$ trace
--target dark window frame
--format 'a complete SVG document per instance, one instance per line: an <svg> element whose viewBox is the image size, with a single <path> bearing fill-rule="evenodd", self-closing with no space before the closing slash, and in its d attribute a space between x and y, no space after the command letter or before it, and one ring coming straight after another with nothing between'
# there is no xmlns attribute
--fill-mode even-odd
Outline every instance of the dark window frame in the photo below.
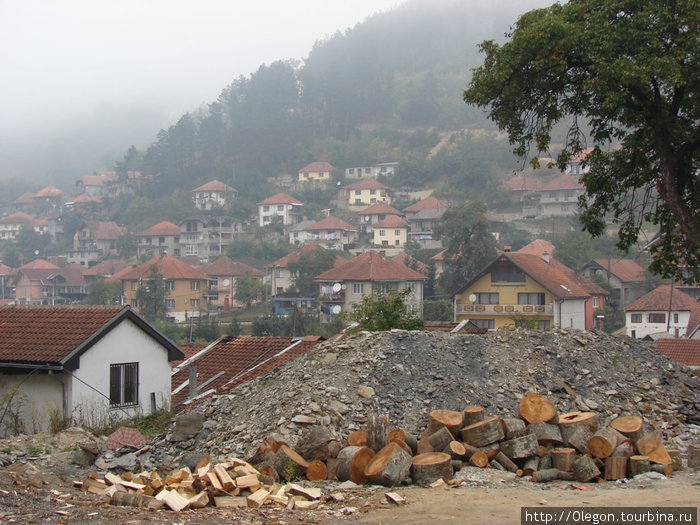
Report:
<svg viewBox="0 0 700 525"><path fill-rule="evenodd" d="M129 363L118 363L110 365L110 407L117 407L138 406L139 402L139 362L131 362Z"/></svg>

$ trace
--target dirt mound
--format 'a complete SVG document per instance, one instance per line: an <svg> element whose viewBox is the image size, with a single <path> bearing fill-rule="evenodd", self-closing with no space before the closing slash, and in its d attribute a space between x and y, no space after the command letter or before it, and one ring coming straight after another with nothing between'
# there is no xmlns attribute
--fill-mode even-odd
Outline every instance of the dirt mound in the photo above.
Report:
<svg viewBox="0 0 700 525"><path fill-rule="evenodd" d="M351 431L361 428L369 414L377 411L388 414L392 424L418 435L426 426L429 411L441 408L459 410L470 404L478 404L494 415L515 415L520 398L527 392L539 392L550 398L560 411L593 410L600 414L602 424L620 414L637 414L654 421L667 440L684 439L689 428L699 430L700 379L691 375L690 370L655 352L649 343L617 338L604 333L560 330L546 331L503 330L483 335L456 335L437 332L397 331L377 333L362 332L346 340L322 343L288 365L265 377L240 386L195 408L204 415L203 430L190 439L173 442L172 431L156 442L152 463L163 465L180 462L185 454L237 455L246 456L269 434L278 431L293 443L307 425L314 422L325 425L341 440Z"/></svg>

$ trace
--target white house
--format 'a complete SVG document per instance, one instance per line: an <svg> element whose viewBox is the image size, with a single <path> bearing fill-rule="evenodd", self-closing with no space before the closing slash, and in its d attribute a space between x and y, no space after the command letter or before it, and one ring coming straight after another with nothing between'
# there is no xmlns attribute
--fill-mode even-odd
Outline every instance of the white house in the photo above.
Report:
<svg viewBox="0 0 700 525"><path fill-rule="evenodd" d="M9 306L0 308L0 397L14 391L8 411L10 417L4 417L0 433L33 433L50 429L52 422L66 420L76 424L94 427L137 415L147 415L159 409L168 409L170 405L170 361L184 359L185 355L179 348L128 307L63 306L53 307L31 306Z"/></svg>
<svg viewBox="0 0 700 525"><path fill-rule="evenodd" d="M277 220L281 221L285 225L291 225L299 223L303 220L302 202L285 193L279 193L257 203L258 210L259 226L265 226L271 224Z"/></svg>
<svg viewBox="0 0 700 525"><path fill-rule="evenodd" d="M688 328L692 313L698 309L698 301L686 293L671 284L667 284L658 287L625 307L626 325L626 332L629 337L641 339L648 336L654 339L665 337L685 337Z"/></svg>

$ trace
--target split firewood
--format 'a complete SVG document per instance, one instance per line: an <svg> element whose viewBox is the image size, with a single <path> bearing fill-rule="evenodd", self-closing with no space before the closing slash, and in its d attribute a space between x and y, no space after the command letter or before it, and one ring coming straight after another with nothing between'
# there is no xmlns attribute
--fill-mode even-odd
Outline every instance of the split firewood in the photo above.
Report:
<svg viewBox="0 0 700 525"><path fill-rule="evenodd" d="M308 510L313 509L319 506L320 502L318 501L306 501L298 499L296 500L295 501L295 508L297 508L301 510Z"/></svg>
<svg viewBox="0 0 700 525"><path fill-rule="evenodd" d="M247 506L253 508L260 508L270 496L270 492L263 488L260 488L246 498Z"/></svg>
<svg viewBox="0 0 700 525"><path fill-rule="evenodd" d="M449 455L438 452L422 454L413 457L411 468L411 475L414 483L425 486L427 486L439 479L446 481L452 477L452 473L451 459Z"/></svg>
<svg viewBox="0 0 700 525"><path fill-rule="evenodd" d="M571 444L570 438L578 428L582 428L586 429L586 433L592 435L599 429L598 416L596 413L575 411L576 412L570 412L559 416L558 423L564 442Z"/></svg>
<svg viewBox="0 0 700 525"><path fill-rule="evenodd" d="M282 445L274 456L273 465L280 478L285 480L289 480L301 478L305 473L308 463L306 460L293 450L286 445Z"/></svg>
<svg viewBox="0 0 700 525"><path fill-rule="evenodd" d="M605 427L597 431L589 441L588 448L590 453L594 456L603 459L611 456L616 447L627 440L627 438L611 427Z"/></svg>
<svg viewBox="0 0 700 525"><path fill-rule="evenodd" d="M551 451L551 455L553 467L559 470L568 472L573 471L573 464L575 457L575 449L571 448L556 448Z"/></svg>
<svg viewBox="0 0 700 525"><path fill-rule="evenodd" d="M166 488L159 493L155 498L156 500L163 501L172 511L178 512L185 509L189 507L189 500L180 494L175 490L170 490Z"/></svg>
<svg viewBox="0 0 700 525"><path fill-rule="evenodd" d="M505 440L509 440L526 435L526 424L522 419L513 417L507 418L501 418L501 423L503 427Z"/></svg>
<svg viewBox="0 0 700 525"><path fill-rule="evenodd" d="M486 419L487 415L485 409L480 406L468 406L463 410L462 414L463 420L461 428L465 427Z"/></svg>
<svg viewBox="0 0 700 525"><path fill-rule="evenodd" d="M385 493L385 497L386 497L388 501L398 505L406 503L406 500L396 492L387 492L389 493Z"/></svg>
<svg viewBox="0 0 700 525"><path fill-rule="evenodd" d="M557 415L557 410L550 400L540 394L532 393L527 393L521 400L519 406L520 416L529 423L547 422L553 420Z"/></svg>
<svg viewBox="0 0 700 525"><path fill-rule="evenodd" d="M300 485L292 483L286 486L286 492L295 495L301 496L309 500L318 500L322 497L322 492L320 488L314 487L304 487Z"/></svg>
<svg viewBox="0 0 700 525"><path fill-rule="evenodd" d="M364 484L366 480L364 473L365 466L374 455L374 451L366 447L346 447L340 451L337 458L336 469L336 476L339 481L345 481L350 480L358 484Z"/></svg>
<svg viewBox="0 0 700 525"><path fill-rule="evenodd" d="M532 475L533 481L537 483L545 482L555 480L574 480L574 472L569 472L561 471L554 468L548 469L535 471Z"/></svg>
<svg viewBox="0 0 700 525"><path fill-rule="evenodd" d="M235 483L237 489L242 490L248 489L252 492L256 491L260 486L260 482L257 474L250 474L249 475L241 476L236 478Z"/></svg>
<svg viewBox="0 0 700 525"><path fill-rule="evenodd" d="M310 481L314 481L325 480L328 478L328 470L326 465L323 461L316 459L317 460L310 461L305 474L306 478Z"/></svg>
<svg viewBox="0 0 700 525"><path fill-rule="evenodd" d="M188 498L189 502L188 508L193 509L204 508L209 504L210 500L208 495L206 491L203 491L193 496Z"/></svg>
<svg viewBox="0 0 700 525"><path fill-rule="evenodd" d="M226 470L223 465L219 464L214 467L214 472L219 480L222 487L224 491L228 492L234 490L237 486Z"/></svg>
<svg viewBox="0 0 700 525"><path fill-rule="evenodd" d="M466 442L477 447L482 447L501 440L504 438L504 433L503 428L498 417L492 417L463 428L460 431L461 438Z"/></svg>
<svg viewBox="0 0 700 525"><path fill-rule="evenodd" d="M368 481L373 483L391 487L399 484L409 475L411 466L412 458L406 451L395 443L389 443L370 459L365 468L364 474Z"/></svg>
<svg viewBox="0 0 700 525"><path fill-rule="evenodd" d="M511 459L518 459L525 458L539 454L539 447L536 436L533 434L527 434L527 435L507 441L501 441L500 446L501 450L505 455Z"/></svg>
<svg viewBox="0 0 700 525"><path fill-rule="evenodd" d="M214 502L215 506L219 508L226 508L247 507L246 498L242 497L224 496L214 496Z"/></svg>
<svg viewBox="0 0 700 525"><path fill-rule="evenodd" d="M574 475L576 480L582 482L588 482L600 476L600 471L595 462L590 456L581 456L574 462L573 469Z"/></svg>
<svg viewBox="0 0 700 525"><path fill-rule="evenodd" d="M672 460L665 447L663 444L659 444L655 449L651 451L646 454L649 458L652 463L664 465L672 465Z"/></svg>
<svg viewBox="0 0 700 525"><path fill-rule="evenodd" d="M634 455L629 458L628 463L628 468L629 476L633 477L639 474L645 473L651 470L649 457L642 455Z"/></svg>
<svg viewBox="0 0 700 525"><path fill-rule="evenodd" d="M383 448L389 443L389 425L388 416L374 413L369 415L367 423L367 447L371 449L376 453Z"/></svg>
<svg viewBox="0 0 700 525"><path fill-rule="evenodd" d="M643 421L641 417L637 416L622 416L613 420L610 424L611 427L632 440L634 442L642 436L643 432Z"/></svg>
<svg viewBox="0 0 700 525"><path fill-rule="evenodd" d="M563 441L560 429L557 425L543 422L529 423L526 428L526 434L535 434L537 438L538 444L542 445L545 444L562 445Z"/></svg>
<svg viewBox="0 0 700 525"><path fill-rule="evenodd" d="M445 427L454 435L462 428L463 422L463 414L452 410L435 410L429 413L429 423L428 430L431 435L439 430L440 428Z"/></svg>
<svg viewBox="0 0 700 525"><path fill-rule="evenodd" d="M605 464L604 479L612 481L625 478L627 473L627 456L610 456L605 459Z"/></svg>

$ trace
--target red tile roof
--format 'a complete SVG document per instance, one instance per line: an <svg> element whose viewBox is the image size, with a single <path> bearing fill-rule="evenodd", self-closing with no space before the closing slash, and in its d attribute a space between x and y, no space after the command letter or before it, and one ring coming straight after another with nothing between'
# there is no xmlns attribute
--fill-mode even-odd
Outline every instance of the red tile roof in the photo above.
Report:
<svg viewBox="0 0 700 525"><path fill-rule="evenodd" d="M20 269L58 269L58 266L44 259L35 259L21 266Z"/></svg>
<svg viewBox="0 0 700 525"><path fill-rule="evenodd" d="M189 366L195 364L197 371L198 395L211 390L222 391L227 390L238 384L264 375L304 353L323 338L316 336L310 336L299 339L288 337L263 337L241 336L235 338L225 337L205 348L202 352L183 362L173 369L172 382L172 407L185 402L189 393L189 386L185 384L189 377Z"/></svg>
<svg viewBox="0 0 700 525"><path fill-rule="evenodd" d="M51 185L50 185L40 190L33 195L34 198L57 197L67 197L67 194L61 190Z"/></svg>
<svg viewBox="0 0 700 525"><path fill-rule="evenodd" d="M670 309L673 311L691 311L697 306L697 300L687 294L675 288L671 292L671 284L666 284L658 287L625 307L625 311L667 311Z"/></svg>
<svg viewBox="0 0 700 525"><path fill-rule="evenodd" d="M95 239L100 240L115 240L117 239L126 233L126 229L117 225L114 221L87 221L85 224L85 228L89 229Z"/></svg>
<svg viewBox="0 0 700 525"><path fill-rule="evenodd" d="M542 184L539 190L542 191L564 190L575 189L584 189L584 186L580 183L578 178L574 176L566 174L564 174L546 183Z"/></svg>
<svg viewBox="0 0 700 525"><path fill-rule="evenodd" d="M112 181L116 177L108 175L97 175L90 174L82 176L78 181L81 182L86 186L103 186L107 183Z"/></svg>
<svg viewBox="0 0 700 525"><path fill-rule="evenodd" d="M14 280L15 283L19 282L22 276L24 276L31 281L38 281L43 285L52 285L55 277L60 276L65 279L65 286L84 287L86 283L82 274L80 267L48 268L29 268L23 267L18 270Z"/></svg>
<svg viewBox="0 0 700 525"><path fill-rule="evenodd" d="M1 219L0 220L0 224L22 224L20 223L29 224L34 224L34 218L27 214L23 212L15 212Z"/></svg>
<svg viewBox="0 0 700 525"><path fill-rule="evenodd" d="M86 193L83 193L73 198L73 203L79 204L88 203L101 203L102 201L98 198L94 196L90 195Z"/></svg>
<svg viewBox="0 0 700 525"><path fill-rule="evenodd" d="M303 229L305 231L335 230L357 231L357 227L350 224L343 220L333 216L329 216Z"/></svg>
<svg viewBox="0 0 700 525"><path fill-rule="evenodd" d="M150 277L151 265L156 265L160 274L166 279L174 279L207 280L204 274L169 254L163 254L154 257L148 261L119 276L121 280L136 280Z"/></svg>
<svg viewBox="0 0 700 525"><path fill-rule="evenodd" d="M270 268L277 267L286 268L290 262L298 261L302 254L309 252L312 252L316 250L326 250L323 247L315 243L309 243L311 244L306 244L290 253L271 263L266 265L265 268ZM342 262L347 262L344 258Z"/></svg>
<svg viewBox="0 0 700 525"><path fill-rule="evenodd" d="M443 250L431 257L431 260L439 261L443 261L444 259L445 254L446 250Z"/></svg>
<svg viewBox="0 0 700 525"><path fill-rule="evenodd" d="M398 262L409 268L412 268L427 276L428 272L428 266L422 262L409 255L404 253L391 257L391 260Z"/></svg>
<svg viewBox="0 0 700 525"><path fill-rule="evenodd" d="M376 189L387 189L389 188L375 179L365 179L342 187L342 188L348 190Z"/></svg>
<svg viewBox="0 0 700 525"><path fill-rule="evenodd" d="M179 236L181 233L180 227L168 221L162 221L142 231L137 233L136 236L142 237L147 236Z"/></svg>
<svg viewBox="0 0 700 525"><path fill-rule="evenodd" d="M424 280L427 278L422 274L410 269L400 263L384 257L378 252L370 250L352 259L341 265L319 275L315 279L325 281L342 281L346 280L365 281L394 281L417 280Z"/></svg>
<svg viewBox="0 0 700 525"><path fill-rule="evenodd" d="M323 161L316 161L318 162L313 162L302 168L298 170L301 173L305 173L309 172L310 173L331 172L335 170L334 166L327 162Z"/></svg>
<svg viewBox="0 0 700 525"><path fill-rule="evenodd" d="M389 205L385 202L381 201L382 202L378 202L359 212L362 215L393 215L402 216L405 214Z"/></svg>
<svg viewBox="0 0 700 525"><path fill-rule="evenodd" d="M689 338L697 335L697 331L700 330L700 302L696 302L691 311L687 327L685 336Z"/></svg>
<svg viewBox="0 0 700 525"><path fill-rule="evenodd" d="M407 207L402 211L407 212L417 212L422 211L428 209L440 210L441 209L447 209L447 204L441 201L434 197L430 196Z"/></svg>
<svg viewBox="0 0 700 525"><path fill-rule="evenodd" d="M265 199L256 205L265 205L286 204L290 204L303 205L303 203L297 199L285 193L281 192Z"/></svg>
<svg viewBox="0 0 700 525"><path fill-rule="evenodd" d="M223 256L218 258L214 261L205 265L198 267L198 270L202 273L208 276L237 276L249 273L255 276L264 276L264 272L243 263L235 260L227 256Z"/></svg>
<svg viewBox="0 0 700 525"><path fill-rule="evenodd" d="M11 204L33 204L33 194L30 192L25 192L15 199Z"/></svg>
<svg viewBox="0 0 700 525"><path fill-rule="evenodd" d="M519 253L505 253L504 255L540 284L546 288L555 296L561 298L588 297L592 295L608 295L607 291L552 257L547 262L540 256Z"/></svg>
<svg viewBox="0 0 700 525"><path fill-rule="evenodd" d="M89 268L83 270L83 276L96 276L100 275L105 276L111 276L124 269L130 268L129 264L118 259L107 259Z"/></svg>
<svg viewBox="0 0 700 525"><path fill-rule="evenodd" d="M512 191L536 191L540 189L542 185L539 179L538 179L533 176L519 175L504 182L502 186Z"/></svg>
<svg viewBox="0 0 700 525"><path fill-rule="evenodd" d="M396 215L389 215L384 219L373 226L375 230L379 228L407 228L409 223L402 218Z"/></svg>
<svg viewBox="0 0 700 525"><path fill-rule="evenodd" d="M579 163L583 161L594 149L593 147L590 147L586 148L580 152L572 156L570 160L570 163Z"/></svg>
<svg viewBox="0 0 700 525"><path fill-rule="evenodd" d="M14 273L14 269L0 262L0 275L8 275Z"/></svg>
<svg viewBox="0 0 700 525"><path fill-rule="evenodd" d="M516 251L516 253L535 255L540 256L540 257L545 254L553 255L555 249L554 245L543 239L536 239L530 243L522 248Z"/></svg>
<svg viewBox="0 0 700 525"><path fill-rule="evenodd" d="M700 339L686 339L664 338L655 341L656 350L660 353L668 357L673 360L688 366L700 367Z"/></svg>
<svg viewBox="0 0 700 525"><path fill-rule="evenodd" d="M217 180L214 180L192 190L194 192L202 192L206 191L213 192L232 192L237 193L236 189L224 183Z"/></svg>
<svg viewBox="0 0 700 525"><path fill-rule="evenodd" d="M622 259L594 259L593 262L594 262L603 269L607 271L609 267L610 273L625 282L637 282L645 280L645 270L633 260L624 258Z"/></svg>

